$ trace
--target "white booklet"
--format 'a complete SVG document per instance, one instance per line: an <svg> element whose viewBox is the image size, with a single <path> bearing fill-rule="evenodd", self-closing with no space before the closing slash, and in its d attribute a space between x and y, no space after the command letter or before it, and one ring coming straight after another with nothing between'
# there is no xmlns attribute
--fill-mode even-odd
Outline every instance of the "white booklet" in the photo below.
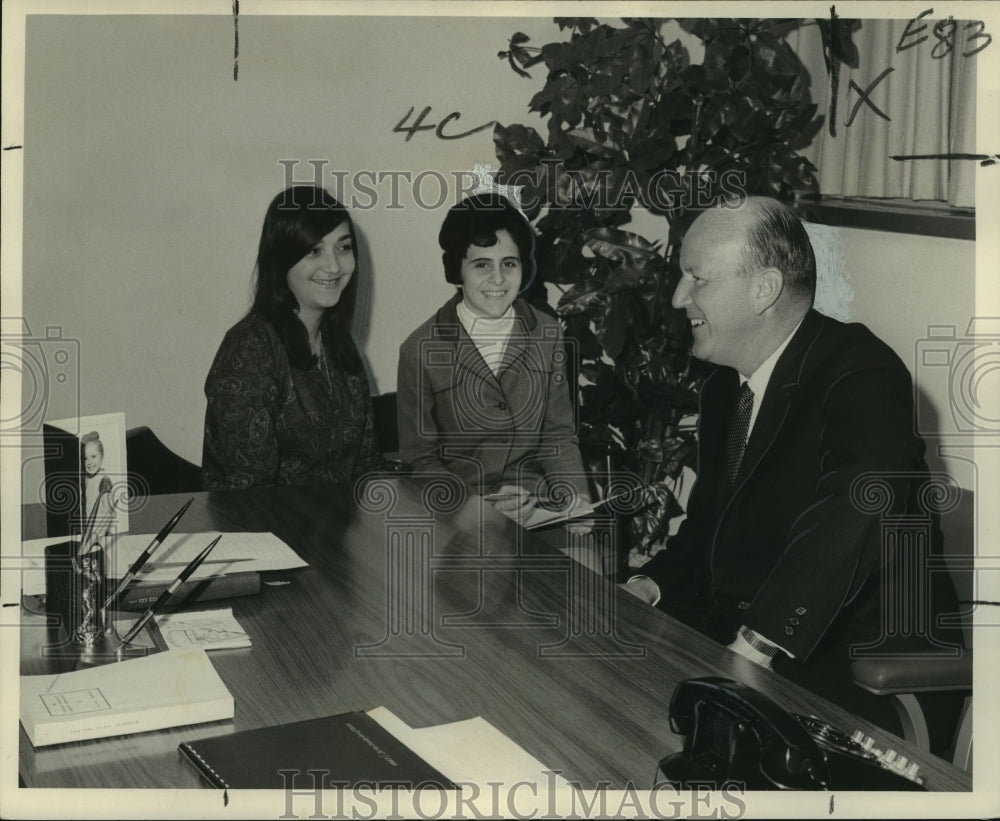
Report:
<svg viewBox="0 0 1000 821"><path fill-rule="evenodd" d="M20 677L20 720L32 744L37 747L234 718L234 699L201 647L161 652L145 657L58 674Z"/></svg>

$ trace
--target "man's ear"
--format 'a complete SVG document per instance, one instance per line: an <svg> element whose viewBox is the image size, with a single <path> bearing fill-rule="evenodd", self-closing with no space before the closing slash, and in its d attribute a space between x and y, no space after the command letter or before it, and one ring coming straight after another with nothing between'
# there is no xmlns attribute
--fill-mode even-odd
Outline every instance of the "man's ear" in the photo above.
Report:
<svg viewBox="0 0 1000 821"><path fill-rule="evenodd" d="M754 310L757 315L761 315L775 304L782 293L784 285L783 276L779 269L773 268L764 268L756 273L756 287L754 293Z"/></svg>

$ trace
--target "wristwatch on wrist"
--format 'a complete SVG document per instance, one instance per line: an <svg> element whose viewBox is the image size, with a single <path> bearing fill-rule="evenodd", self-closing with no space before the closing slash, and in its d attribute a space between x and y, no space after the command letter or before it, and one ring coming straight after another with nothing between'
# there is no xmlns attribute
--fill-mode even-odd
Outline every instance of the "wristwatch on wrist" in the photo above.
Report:
<svg viewBox="0 0 1000 821"><path fill-rule="evenodd" d="M756 651L770 658L774 658L779 653L779 648L763 640L751 629L747 627L741 627L739 632L743 639Z"/></svg>

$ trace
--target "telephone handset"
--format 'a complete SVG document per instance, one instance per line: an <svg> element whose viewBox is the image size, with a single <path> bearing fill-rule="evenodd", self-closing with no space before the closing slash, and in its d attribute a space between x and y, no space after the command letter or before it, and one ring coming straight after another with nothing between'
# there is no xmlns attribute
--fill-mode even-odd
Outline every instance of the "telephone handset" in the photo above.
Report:
<svg viewBox="0 0 1000 821"><path fill-rule="evenodd" d="M846 789L922 790L922 781L916 777L916 765L892 755L877 755L869 738L864 744L819 719L789 713L768 697L742 683L716 676L682 681L675 690L670 705L670 729L686 736L683 751L660 761L658 782L678 787L739 784L748 789L825 790Z"/></svg>

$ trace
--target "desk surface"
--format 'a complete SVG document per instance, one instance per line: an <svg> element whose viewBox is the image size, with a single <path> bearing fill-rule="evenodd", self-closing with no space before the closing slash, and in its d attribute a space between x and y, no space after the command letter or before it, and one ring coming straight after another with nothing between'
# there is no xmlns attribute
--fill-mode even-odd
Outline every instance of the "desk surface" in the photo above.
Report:
<svg viewBox="0 0 1000 821"><path fill-rule="evenodd" d="M531 535L474 498L463 499L449 486L421 484L405 479L378 479L357 494L340 488L273 488L199 494L178 530L273 531L308 561L310 567L273 575L260 595L225 601L252 638L253 648L212 652L213 663L235 698L235 720L35 749L20 730L20 773L28 787L196 787L200 782L176 751L181 741L384 705L413 727L433 725L481 715L546 765L587 789L599 786L649 788L661 756L680 750L683 739L669 730L668 702L676 684L690 677L716 675L745 681L798 713L812 714L850 732L857 727L916 762L931 790L970 790L970 776L767 671L750 664L662 613L639 602L558 550L565 531ZM140 501L130 514L133 532L155 532L187 497L159 496ZM25 612L22 631L22 674L48 672L37 648L48 639L43 617Z"/></svg>

